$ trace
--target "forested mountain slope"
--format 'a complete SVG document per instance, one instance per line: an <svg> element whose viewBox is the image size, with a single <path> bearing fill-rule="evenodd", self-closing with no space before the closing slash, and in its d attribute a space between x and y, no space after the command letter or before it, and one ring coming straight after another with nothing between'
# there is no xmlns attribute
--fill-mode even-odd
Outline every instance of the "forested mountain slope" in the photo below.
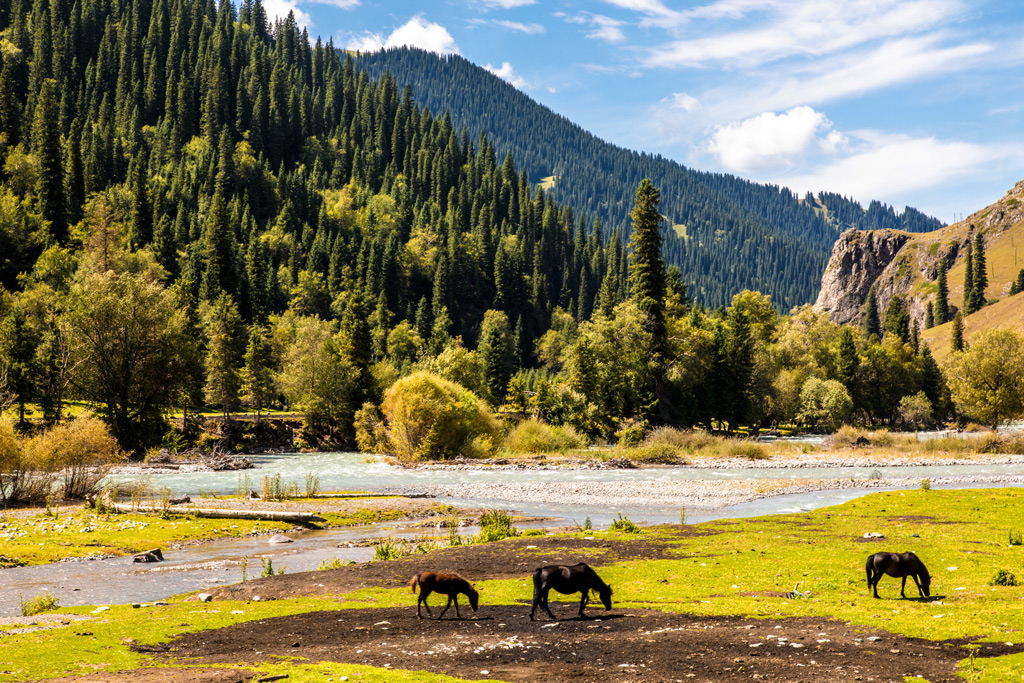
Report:
<svg viewBox="0 0 1024 683"><path fill-rule="evenodd" d="M833 241L847 228L895 228L914 231L935 230L941 223L910 208L899 215L886 205L873 201L866 212L858 203L830 192L803 201L785 188L753 183L731 175L697 172L662 157L630 151L603 141L533 100L496 76L458 56L441 56L411 48L398 48L360 56L357 63L375 77L390 72L399 84L411 83L415 100L436 113L449 112L456 127L467 126L472 137L484 131L498 150L509 149L534 182L553 176L551 195L580 213L600 218L607 227L624 227L635 187L647 176L662 190L661 211L677 229L666 237L665 262L679 266L695 297L709 305L726 304L737 291L751 289L768 293L781 310L814 300Z"/></svg>

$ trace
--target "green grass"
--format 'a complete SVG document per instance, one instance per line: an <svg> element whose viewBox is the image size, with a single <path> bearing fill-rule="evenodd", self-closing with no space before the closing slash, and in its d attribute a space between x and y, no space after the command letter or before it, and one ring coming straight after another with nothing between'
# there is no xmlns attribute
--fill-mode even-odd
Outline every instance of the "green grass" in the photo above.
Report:
<svg viewBox="0 0 1024 683"><path fill-rule="evenodd" d="M130 514L99 514L83 509L73 514L61 513L56 518L43 514L30 518L0 518L0 540L6 557L27 565L45 564L66 558L100 555L122 555L136 553L156 547L166 548L171 544L226 537L235 537L257 533L281 532L291 527L288 523L242 520L222 520L174 516L164 520L155 515Z"/></svg>
<svg viewBox="0 0 1024 683"><path fill-rule="evenodd" d="M36 565L54 562L64 558L132 554L156 547L166 548L174 544L265 533L277 533L287 531L293 525L281 522L212 519L173 515L166 519L154 514L97 514L85 508L70 514L62 511L56 518L43 513L31 518L0 518L0 543L4 549L0 561L0 566ZM327 520L325 527L356 526L403 519L408 513L398 509L364 509L349 513L325 512L319 514Z"/></svg>
<svg viewBox="0 0 1024 683"><path fill-rule="evenodd" d="M740 520L724 520L687 527L700 535L680 538L671 527L644 529L644 540L661 540L669 545L669 559L627 561L598 567L599 574L615 588L616 609L645 608L700 615L742 615L764 618L807 616L836 619L928 639L972 638L1024 644L1024 586L988 585L999 569L1017 570L1024 562L1024 547L1007 543L1007 520L1024 518L1024 489L983 490L911 490L873 494L848 503L807 513ZM23 680L158 665L155 660L127 649L127 638L149 644L164 642L183 632L219 628L233 623L318 610L412 605L406 589L367 588L345 595L342 601L301 598L259 603L232 602L181 603L139 610L116 606L93 621L35 633L5 635L0 644L0 681ZM914 550L932 571L932 601L898 599L899 581L884 577L877 601L868 594L863 566L868 554L881 550ZM256 667L262 675L288 673L291 680L324 680L324 676L359 674L359 680L453 680L422 672L401 672L342 664L318 664L295 660ZM483 612L489 604L521 605L531 592L528 575L511 579L478 582ZM974 661L975 671L964 670L969 679L985 682L1019 680L1024 668L1024 654ZM580 557L598 556L606 539L637 538L625 533L589 531L595 538L594 552ZM791 590L797 581L810 597L798 600L773 596ZM858 542L868 530L883 533L887 539L879 544ZM58 610L88 614L91 607ZM74 635L87 630L89 637Z"/></svg>

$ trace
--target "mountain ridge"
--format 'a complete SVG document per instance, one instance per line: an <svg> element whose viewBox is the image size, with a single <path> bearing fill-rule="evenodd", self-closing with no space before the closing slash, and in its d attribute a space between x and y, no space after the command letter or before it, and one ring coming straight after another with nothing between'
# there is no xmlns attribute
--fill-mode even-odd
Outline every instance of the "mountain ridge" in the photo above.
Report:
<svg viewBox="0 0 1024 683"><path fill-rule="evenodd" d="M357 56L357 62L373 79L389 72L401 86L408 83L417 102L436 113L447 111L456 127L466 127L471 135L486 134L500 153L510 150L517 164L527 168L533 183L545 179L548 193L560 202L570 204L578 215L601 219L608 235L616 226L628 234L628 213L632 203L632 192L642 179L648 176L662 192L661 210L670 226L685 226L685 236L666 231L665 262L679 266L695 297L709 305L727 304L733 295L744 288L767 292L782 311L815 300L832 245L845 227L898 227L916 231L940 227L942 223L908 207L901 215L880 202L872 202L866 210L852 200L828 191L801 199L786 188L744 180L733 175L693 170L662 156L625 149L602 140L565 117L540 104L495 75L457 55L441 56L412 48L395 48Z"/></svg>

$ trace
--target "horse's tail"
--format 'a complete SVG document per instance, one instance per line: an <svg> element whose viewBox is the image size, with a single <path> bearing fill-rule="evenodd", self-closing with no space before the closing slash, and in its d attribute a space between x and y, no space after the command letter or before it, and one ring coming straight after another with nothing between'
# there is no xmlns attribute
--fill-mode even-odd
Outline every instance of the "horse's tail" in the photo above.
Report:
<svg viewBox="0 0 1024 683"><path fill-rule="evenodd" d="M536 568L533 573L533 583L534 587L533 600L533 604L539 604L541 600L543 577L543 568Z"/></svg>
<svg viewBox="0 0 1024 683"><path fill-rule="evenodd" d="M872 555L867 558L867 560L865 568L867 577L868 588L871 589L872 565L873 565L874 555Z"/></svg>
<svg viewBox="0 0 1024 683"><path fill-rule="evenodd" d="M417 574L412 577L410 582L410 586L412 593L416 593L416 590L419 584L420 574Z"/></svg>

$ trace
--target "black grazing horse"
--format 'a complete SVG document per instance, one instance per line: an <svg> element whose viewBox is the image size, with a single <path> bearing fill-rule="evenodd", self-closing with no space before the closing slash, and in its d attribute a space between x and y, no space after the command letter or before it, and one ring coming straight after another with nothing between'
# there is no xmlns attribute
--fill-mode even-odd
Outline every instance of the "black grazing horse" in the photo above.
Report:
<svg viewBox="0 0 1024 683"><path fill-rule="evenodd" d="M409 584L413 593L418 586L420 590L417 603L417 615L421 619L420 605L427 607L428 615L432 616L429 606L426 602L426 598L434 591L448 596L448 601L445 607L437 618L439 621L454 602L456 610L457 618L461 619L457 598L460 593L467 596L473 610L477 612L478 602L478 593L471 584L458 574L437 573L428 571L419 573L413 576Z"/></svg>
<svg viewBox="0 0 1024 683"><path fill-rule="evenodd" d="M901 597L905 598L905 588L907 576L911 576L917 584L921 598L930 596L930 574L921 560L912 551L901 553L879 552L867 557L866 570L869 589L873 591L873 597L878 598L877 585L883 574L898 578L902 578Z"/></svg>
<svg viewBox="0 0 1024 683"><path fill-rule="evenodd" d="M558 565L545 566L535 570L533 574L534 590L530 619L533 620L536 609L540 606L547 612L552 619L557 619L551 611L548 604L548 595L551 588L562 594L570 594L578 592L582 594L579 610L579 617L584 618L584 609L589 599L589 592L595 589L606 609L611 610L612 589L602 581L595 571L584 562L572 566Z"/></svg>

